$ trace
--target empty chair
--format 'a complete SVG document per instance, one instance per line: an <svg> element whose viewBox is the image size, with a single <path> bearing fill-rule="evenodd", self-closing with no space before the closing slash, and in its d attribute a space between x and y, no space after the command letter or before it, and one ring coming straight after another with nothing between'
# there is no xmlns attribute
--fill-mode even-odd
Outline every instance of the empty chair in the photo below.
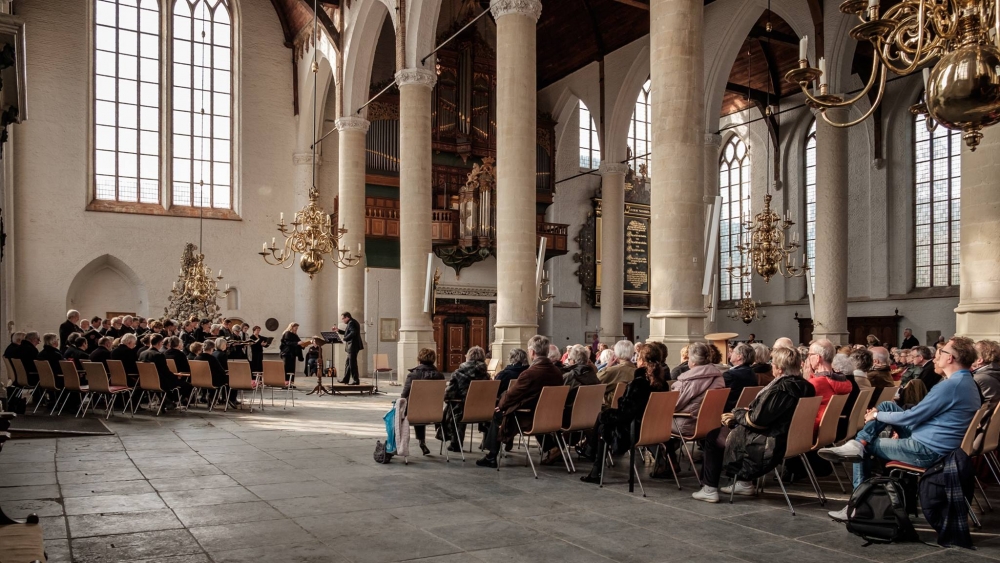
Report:
<svg viewBox="0 0 1000 563"><path fill-rule="evenodd" d="M84 402L85 397L89 394L89 386L82 385L78 370L73 361L64 360L60 362L60 366L63 377L63 388L66 393L58 412L56 414L61 415L62 411L67 403L70 395L74 393L78 395L80 406L77 412L78 416Z"/></svg>
<svg viewBox="0 0 1000 563"><path fill-rule="evenodd" d="M374 354L373 357L374 362L373 371L373 377L375 381L375 387L378 388L378 373L391 373L392 369L389 363L388 354Z"/></svg>
<svg viewBox="0 0 1000 563"><path fill-rule="evenodd" d="M187 407L189 408L192 401L195 395L199 390L212 391L208 406L209 413L213 410L214 406L219 394L219 389L213 385L211 369L207 361L192 360L189 362L191 371L191 383L193 388L188 400Z"/></svg>
<svg viewBox="0 0 1000 563"><path fill-rule="evenodd" d="M461 420L456 420L452 403L448 402L448 408L452 410L452 419L456 436L461 436L458 424L465 425L491 421L497 404L497 396L501 382L494 380L472 380L470 384L464 402L463 414ZM472 450L472 431L469 431L470 453ZM461 453L464 462L464 449Z"/></svg>
<svg viewBox="0 0 1000 563"><path fill-rule="evenodd" d="M692 434L685 436L674 429L673 436L680 439L682 443L682 447L699 482L701 484L701 477L695 466L692 455L687 446L687 442L692 441L702 440L712 431L719 428L721 419L730 390L726 388L712 389L706 392L698 411L696 427ZM674 417L691 416L681 413L675 413Z"/></svg>
<svg viewBox="0 0 1000 563"><path fill-rule="evenodd" d="M120 360L107 360L107 366L110 373L110 381L112 385L119 386L131 387L129 383L128 377L123 364Z"/></svg>
<svg viewBox="0 0 1000 563"><path fill-rule="evenodd" d="M813 444L812 451L832 445L836 440L837 427L849 395L835 395L830 398L823 415ZM822 505L826 500L814 471L811 467L808 459L804 453L800 457L813 484L816 489ZM837 467L833 466L833 472L843 493L847 493L836 471Z"/></svg>
<svg viewBox="0 0 1000 563"><path fill-rule="evenodd" d="M654 453L654 459L659 448L672 437L672 423L676 405L680 392L676 391L656 392L651 393L643 416L638 438L633 448L656 446ZM681 489L677 473L669 456L664 456L670 465L677 487ZM644 496L646 496L637 467L633 467L636 479ZM601 478L603 482L603 463Z"/></svg>
<svg viewBox="0 0 1000 563"><path fill-rule="evenodd" d="M570 468L559 431L561 430L563 413L570 389L568 386L547 386L542 389L534 409L531 427L527 430L522 429L517 417L513 417L519 434L528 437L539 437L538 449L541 463L543 452L541 437L550 434L554 436L560 450L567 472L573 472ZM530 455L530 439L525 447L526 460L530 464L536 480L538 475Z"/></svg>
<svg viewBox="0 0 1000 563"><path fill-rule="evenodd" d="M0 365L2 365L3 370L0 374L0 384L4 387L10 386L16 382L16 376L8 358L0 356Z"/></svg>
<svg viewBox="0 0 1000 563"><path fill-rule="evenodd" d="M292 405L294 408L294 394L291 388L291 383L285 379L284 362L276 360L265 360L262 362L263 368L261 382L264 388L271 388L271 393L272 407L274 404L274 389L284 389L286 392L285 404L283 408L287 407L288 399L290 396L292 400ZM262 399L262 411L263 409L263 397ZM261 393L264 392L262 387Z"/></svg>
<svg viewBox="0 0 1000 563"><path fill-rule="evenodd" d="M572 407L569 424L560 429L562 433L570 435L575 432L593 429L601 412L606 385L602 384L579 386ZM567 446L566 457L573 472L577 470L568 449L568 444L564 436L563 443Z"/></svg>
<svg viewBox="0 0 1000 563"><path fill-rule="evenodd" d="M800 456L811 450L813 446L813 430L818 410L822 402L822 396L799 398L790 423L786 443L784 459ZM783 494L793 516L795 512L780 475L780 470L776 467L774 471ZM816 493L819 498L820 494L817 488ZM735 490L735 483L732 489Z"/></svg>
<svg viewBox="0 0 1000 563"><path fill-rule="evenodd" d="M446 380L441 379L437 380L416 380L411 382L410 392L406 405L406 415L409 425L415 425L438 424L443 422L443 409ZM446 460L451 461L446 450L445 451ZM408 458L404 456L404 464L408 464ZM265 377L267 368L265 363Z"/></svg>
<svg viewBox="0 0 1000 563"><path fill-rule="evenodd" d="M27 391L27 397L31 397L38 385L31 385L28 374L22 361L18 359L15 359L10 361L15 373L15 381L19 392L18 396L24 397Z"/></svg>
<svg viewBox="0 0 1000 563"><path fill-rule="evenodd" d="M95 394L105 399L107 407L106 412L106 419L109 418L113 410L114 400L117 395L128 393L132 390L126 386L111 385L102 364L93 362L83 362L84 367L87 371L90 403L84 408L84 418L88 409L94 404L95 398Z"/></svg>
<svg viewBox="0 0 1000 563"><path fill-rule="evenodd" d="M752 387L746 387L742 390L734 409L747 408L752 402L764 387L762 386L756 386Z"/></svg>
<svg viewBox="0 0 1000 563"><path fill-rule="evenodd" d="M64 391L60 389L56 382L55 375L50 364L46 361L35 360L34 362L39 376L39 382L38 387L47 391L51 391L54 397L57 391L60 392L53 404L57 404L59 400L63 395ZM32 413L36 413L42 402L40 397Z"/></svg>
<svg viewBox="0 0 1000 563"><path fill-rule="evenodd" d="M132 403L135 391L141 390L139 397L135 398L135 402L133 406L133 412L137 410L142 401L144 396L150 401L154 393L162 394L159 406L155 414L157 417L161 413L166 402L166 393L161 387L158 372L154 364L147 362L137 362L139 374L139 379L138 383L133 390L128 403ZM180 401L179 395L177 400Z"/></svg>
<svg viewBox="0 0 1000 563"><path fill-rule="evenodd" d="M610 408L614 409L618 408L618 403L621 397L623 396L627 386L627 384L623 382L616 383L616 385L611 403L609 407Z"/></svg>
<svg viewBox="0 0 1000 563"><path fill-rule="evenodd" d="M252 375L249 361L245 360L231 360L228 362L229 370L229 389L238 391L242 399L246 390L251 391L250 408L250 412L253 413L253 402L258 390L260 387L259 382ZM224 410L228 412L228 400ZM263 398L261 394L261 400L263 404Z"/></svg>

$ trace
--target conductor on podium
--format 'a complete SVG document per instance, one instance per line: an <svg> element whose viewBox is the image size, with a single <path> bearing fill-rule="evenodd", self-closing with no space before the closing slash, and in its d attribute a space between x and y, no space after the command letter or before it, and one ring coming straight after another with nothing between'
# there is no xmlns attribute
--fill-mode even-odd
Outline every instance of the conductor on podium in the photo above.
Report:
<svg viewBox="0 0 1000 563"><path fill-rule="evenodd" d="M342 315L342 321L346 326L345 330L335 329L339 334L343 335L343 339L345 343L347 358L345 366L345 374L341 384L351 384L356 385L360 384L357 360L358 353L364 348L359 321L353 318L350 312L344 312Z"/></svg>

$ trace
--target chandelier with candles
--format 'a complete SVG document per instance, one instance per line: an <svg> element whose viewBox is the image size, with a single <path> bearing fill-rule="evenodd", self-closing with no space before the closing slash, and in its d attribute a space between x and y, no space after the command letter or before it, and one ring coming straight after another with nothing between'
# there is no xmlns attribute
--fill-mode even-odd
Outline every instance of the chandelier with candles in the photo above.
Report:
<svg viewBox="0 0 1000 563"><path fill-rule="evenodd" d="M963 131L963 140L974 151L983 137L982 129L1000 122L1000 18L1000 7L995 0L905 0L881 10L878 0L845 0L839 6L843 13L856 15L861 22L849 32L854 40L871 42L874 50L871 76L864 88L854 97L849 99L830 92L825 62L821 57L818 68L810 67L807 54L808 38L803 36L800 43L799 67L788 72L784 78L802 88L810 106L818 109L826 122L836 127L851 127L867 119L882 102L888 73L905 76L922 69L925 88L924 102L911 106L911 113L928 115L928 128L939 124L949 129ZM832 121L825 113L828 109L849 107L867 96L876 87L874 103L860 118L843 123Z"/></svg>
<svg viewBox="0 0 1000 563"><path fill-rule="evenodd" d="M168 305L165 309L165 317L175 319L185 319L195 316L199 318L215 318L220 310L218 300L228 295L232 290L228 282L220 291L219 286L223 278L221 269L216 277L205 263L204 254L196 251L197 247L192 243L186 243L182 256L178 280L174 281L168 300Z"/></svg>
<svg viewBox="0 0 1000 563"><path fill-rule="evenodd" d="M787 209L783 218L770 208L772 196L769 192L765 194L764 208L751 219L746 215L741 217L744 241L737 248L742 258L739 265L731 265L726 268L733 278L750 277L755 271L767 284L773 276L780 275L787 278L803 276L809 270L807 253L803 252L801 265L796 265L794 255L800 246L798 232L792 230L790 240L786 234L795 223L791 218L790 213Z"/></svg>
<svg viewBox="0 0 1000 563"><path fill-rule="evenodd" d="M318 98L318 77L317 48L314 44L311 68L313 76L313 108L312 181L308 194L308 202L305 207L295 213L293 222L285 224L283 212L280 216L278 230L284 237L284 243L279 247L273 237L270 246L264 241L260 254L269 265L280 265L287 269L295 263L295 257L299 255L299 265L302 271L308 274L310 279L323 268L325 261L324 255L331 255L333 263L340 269L356 266L361 260L361 246L359 242L357 253L352 253L349 248L341 246L339 242L348 229L334 225L329 214L319 205L319 190L316 184L316 148L319 142L316 133L316 122ZM313 40L316 41L318 36L318 0L314 0Z"/></svg>
<svg viewBox="0 0 1000 563"><path fill-rule="evenodd" d="M746 324L749 324L756 320L760 320L767 316L759 308L761 304L753 300L750 295L750 292L746 292L744 298L737 303L737 307L729 311L728 318L735 320L739 320Z"/></svg>

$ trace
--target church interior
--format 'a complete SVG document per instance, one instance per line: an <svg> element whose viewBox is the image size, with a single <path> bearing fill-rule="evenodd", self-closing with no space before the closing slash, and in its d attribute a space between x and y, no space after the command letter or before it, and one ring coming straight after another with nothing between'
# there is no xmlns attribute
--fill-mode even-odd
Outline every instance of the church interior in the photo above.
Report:
<svg viewBox="0 0 1000 563"><path fill-rule="evenodd" d="M0 380L0 561L144 562L327 561L961 561L1000 559L1000 522L989 501L997 500L1000 382L1000 207L1000 94L1000 3L978 0L0 0L0 322L8 339ZM860 494L868 461L833 459L854 442L878 459L865 435L887 401L903 412L925 412L952 384L979 382L977 404L953 431L977 484L959 518L977 551L951 548L915 495L907 507L923 543L863 546L834 513ZM735 440L774 394L807 392L768 439L794 450L795 413L822 390L817 376L847 386L825 394L804 450L748 476L729 459ZM570 386L563 421L547 432L540 421L544 392L511 406L540 360ZM704 388L687 415L678 404L653 412L653 397L685 401L689 369L734 392L715 412ZM466 377L504 382L480 419L471 418L474 391ZM620 421L638 368L650 379L632 428ZM924 464L880 471L914 490L947 451ZM161 350L192 362L141 383ZM638 424L659 414L666 435L645 443ZM434 383L444 390L425 421L415 407ZM132 357L120 378L93 350ZM588 420L574 427L587 387L599 386ZM740 400L733 377L752 365L756 375ZM631 366L628 379L605 379L620 365ZM926 419L959 416L953 403ZM58 348L48 377L42 355ZM907 440L901 421L885 434Z"/></svg>

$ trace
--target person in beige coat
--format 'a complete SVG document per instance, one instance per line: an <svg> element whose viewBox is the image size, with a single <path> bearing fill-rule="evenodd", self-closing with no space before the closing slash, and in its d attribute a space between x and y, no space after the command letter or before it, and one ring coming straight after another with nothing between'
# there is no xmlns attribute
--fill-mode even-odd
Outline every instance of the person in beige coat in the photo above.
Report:
<svg viewBox="0 0 1000 563"><path fill-rule="evenodd" d="M634 378L634 374L637 368L635 364L632 362L632 358L635 353L635 347L629 340L621 340L614 345L614 352L618 360L618 364L606 368L597 374L598 380L607 386L604 403L605 408L610 407L614 394L615 389L618 383L622 383L629 384Z"/></svg>

